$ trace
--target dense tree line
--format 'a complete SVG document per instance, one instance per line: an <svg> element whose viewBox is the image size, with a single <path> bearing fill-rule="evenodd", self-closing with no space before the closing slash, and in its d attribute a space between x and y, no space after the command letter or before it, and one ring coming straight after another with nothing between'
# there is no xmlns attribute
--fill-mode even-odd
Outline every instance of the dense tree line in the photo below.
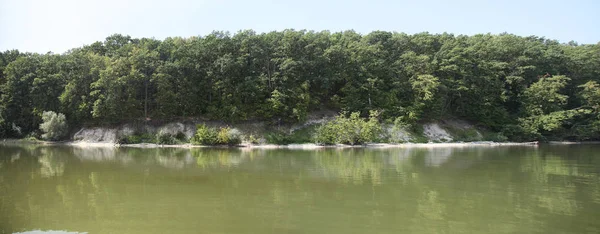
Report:
<svg viewBox="0 0 600 234"><path fill-rule="evenodd" d="M227 121L264 120L290 123L303 121L309 112L320 109L359 112L366 116L372 110L380 111L382 119L398 120L407 124L452 117L465 119L491 130L501 132L512 140L567 138L582 140L600 139L600 44L582 45L572 42L565 44L535 36L523 37L510 34L480 34L472 36L422 33L411 35L381 31L362 35L353 31L330 32L284 30L280 32L258 33L251 31L241 31L235 34L216 32L202 37L154 39L138 39L116 34L108 37L104 41L73 49L63 54L22 53L15 50L0 53L0 124L3 137L13 137L37 130L44 110L65 113L70 126L91 122L115 122L149 118L162 119L199 116Z"/></svg>

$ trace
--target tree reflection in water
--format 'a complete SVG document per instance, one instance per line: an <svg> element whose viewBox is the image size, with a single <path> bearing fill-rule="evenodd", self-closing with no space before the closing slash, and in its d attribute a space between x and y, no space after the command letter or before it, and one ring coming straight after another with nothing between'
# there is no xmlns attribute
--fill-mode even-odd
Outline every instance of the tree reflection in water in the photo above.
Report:
<svg viewBox="0 0 600 234"><path fill-rule="evenodd" d="M361 148L308 150L222 149L196 149L165 148L153 149L119 148L82 148L51 146L2 146L0 152L0 226L10 232L32 230L75 230L96 233L124 232L131 233L150 233L160 231L195 233L189 225L211 232L328 232L351 231L340 228L340 224L355 224L347 227L361 232L376 231L382 233L413 232L424 233L449 232L509 233L545 231L569 232L559 223L569 222L582 227L581 232L597 232L598 228L596 212L600 205L599 151L592 146L523 148L515 147L491 148L479 147L459 148L365 149Z"/></svg>

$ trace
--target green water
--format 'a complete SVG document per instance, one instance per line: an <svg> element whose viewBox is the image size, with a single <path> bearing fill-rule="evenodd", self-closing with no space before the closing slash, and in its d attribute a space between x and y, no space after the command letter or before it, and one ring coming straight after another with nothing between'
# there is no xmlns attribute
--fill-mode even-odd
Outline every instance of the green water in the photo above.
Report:
<svg viewBox="0 0 600 234"><path fill-rule="evenodd" d="M0 234L36 230L58 230L97 233L600 233L600 145L573 145L571 146L438 148L430 149L343 149L309 150L191 149L140 149L82 148L52 146L0 146Z"/></svg>

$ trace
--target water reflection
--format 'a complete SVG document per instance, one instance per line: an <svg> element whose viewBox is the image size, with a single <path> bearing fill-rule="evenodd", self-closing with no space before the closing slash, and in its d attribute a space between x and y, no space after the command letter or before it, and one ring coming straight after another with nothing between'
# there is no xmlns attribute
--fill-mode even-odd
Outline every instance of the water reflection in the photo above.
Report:
<svg viewBox="0 0 600 234"><path fill-rule="evenodd" d="M41 165L40 172L42 177L45 177L60 176L64 173L65 165L62 158L50 153L51 154L45 154L39 157L38 161Z"/></svg>
<svg viewBox="0 0 600 234"><path fill-rule="evenodd" d="M35 146L17 147L2 146L0 152L0 230L7 233L31 230L73 230L94 233L195 233L200 229L210 233L363 232L392 233L402 232L425 233L450 233L471 232L484 233L577 232L600 232L597 211L600 207L600 152L598 146L471 148L268 150L252 149L183 149L87 148ZM568 222L570 226L559 225Z"/></svg>
<svg viewBox="0 0 600 234"><path fill-rule="evenodd" d="M85 233L76 232L60 231L49 231L33 230L35 231L18 232L13 234L87 234Z"/></svg>
<svg viewBox="0 0 600 234"><path fill-rule="evenodd" d="M96 148L73 148L73 154L80 159L85 161L114 162L126 165L129 164L137 164L158 165L169 168L179 169L193 164L194 160L191 156L190 151L186 149L172 148L149 149L129 148L119 148L100 147Z"/></svg>

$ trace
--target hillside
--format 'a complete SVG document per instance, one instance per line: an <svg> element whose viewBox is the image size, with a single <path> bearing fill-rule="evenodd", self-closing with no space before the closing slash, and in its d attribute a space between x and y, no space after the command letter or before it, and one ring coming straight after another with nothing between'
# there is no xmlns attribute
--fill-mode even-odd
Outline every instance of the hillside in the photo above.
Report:
<svg viewBox="0 0 600 234"><path fill-rule="evenodd" d="M235 33L215 32L208 35L186 38L175 37L158 40L150 38L137 38L116 34L94 43L73 49L63 54L45 54L25 53L15 50L0 53L0 138L40 136L39 128L44 110L64 113L69 126L74 129L94 123L98 126L123 124L143 120L193 119L202 116L211 121L232 123L263 122L278 126L305 123L309 118L308 114L322 109L360 113L365 118L371 111L379 111L381 123L399 123L412 126L455 118L502 135L512 141L569 139L582 141L600 139L600 44L580 45L572 42L567 44L537 36L523 37L510 34L478 34L473 36L420 33L412 35L393 32L377 31L364 35L351 31L335 32L323 31L289 30L260 33L247 30ZM427 129L438 129L434 124Z"/></svg>

